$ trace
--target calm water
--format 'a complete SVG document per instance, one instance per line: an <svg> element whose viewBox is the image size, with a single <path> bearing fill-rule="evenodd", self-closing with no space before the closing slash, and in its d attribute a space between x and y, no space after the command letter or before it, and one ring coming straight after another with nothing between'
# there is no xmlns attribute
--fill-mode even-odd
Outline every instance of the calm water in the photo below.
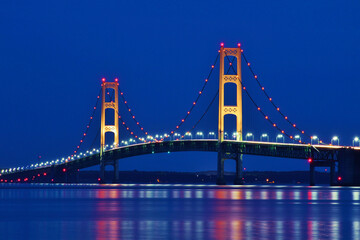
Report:
<svg viewBox="0 0 360 240"><path fill-rule="evenodd" d="M262 186L219 187L211 185L100 185L48 185L44 184L24 185L0 185L0 239L205 239L346 239L360 239L360 188L328 187Z"/></svg>

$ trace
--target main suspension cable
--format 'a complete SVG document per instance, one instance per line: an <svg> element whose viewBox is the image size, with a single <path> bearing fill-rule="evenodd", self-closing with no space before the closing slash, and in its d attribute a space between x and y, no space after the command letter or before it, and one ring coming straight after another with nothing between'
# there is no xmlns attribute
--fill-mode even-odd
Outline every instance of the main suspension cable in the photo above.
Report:
<svg viewBox="0 0 360 240"><path fill-rule="evenodd" d="M120 125L124 127L124 129L130 133L130 135L134 136L135 139L139 139L141 141L145 142L147 141L143 138L138 137L130 128L123 119L120 114L118 109L118 105L116 109L115 107L115 111L117 112L119 120L120 120L122 124ZM109 92L106 93L109 95L110 99L111 102L113 98L113 97Z"/></svg>
<svg viewBox="0 0 360 240"><path fill-rule="evenodd" d="M294 128L302 134L307 137L311 139L312 139L312 136L308 135L304 130L302 130L293 122L281 111L279 106L276 104L265 89L265 87L260 83L258 75L256 75L254 71L243 50L242 48L241 53L241 54L247 65L252 75L256 81L259 87L262 91L271 104L282 117ZM322 141L319 142L322 143Z"/></svg>
<svg viewBox="0 0 360 240"><path fill-rule="evenodd" d="M220 54L219 53L216 57L216 58L213 65L211 65L211 70L210 70L208 75L207 78L206 78L201 90L198 94L190 109L187 112L185 116L181 121L176 127L174 131L173 129L170 133L169 137L173 135L176 129L177 130L181 129L180 128L185 122L195 107L201 96L212 74L219 57Z"/></svg>
<svg viewBox="0 0 360 240"><path fill-rule="evenodd" d="M95 115L98 103L100 98L101 90L102 89L100 89L95 105L93 108L93 110L88 123L86 126L85 130L80 141L80 142L74 151L74 155L75 154L78 152L86 137L92 122Z"/></svg>
<svg viewBox="0 0 360 240"><path fill-rule="evenodd" d="M293 136L289 134L288 134L282 129L272 120L270 119L268 115L265 114L265 113L255 101L251 96L249 92L247 90L245 86L241 80L239 79L241 85L243 90L244 90L246 94L257 109L270 124L279 131L286 136L292 140L293 140ZM225 51L225 55L229 62L231 63L231 62L228 55L227 55ZM236 72L233 66L230 63L230 67ZM298 142L300 143L304 143L303 141L299 140Z"/></svg>
<svg viewBox="0 0 360 240"><path fill-rule="evenodd" d="M204 112L200 118L195 124L192 128L191 131L193 131L205 116L216 99L219 93L219 88L209 104ZM232 67L229 67L226 73L227 75L230 72L231 68ZM235 58L230 62L230 66L232 65L235 59ZM185 136L181 136L182 139Z"/></svg>
<svg viewBox="0 0 360 240"><path fill-rule="evenodd" d="M136 118L131 109L129 105L127 100L125 98L124 93L121 89L119 85L118 87L121 98L122 99L124 104L127 108L129 113L130 114L132 119L133 119L140 130L146 135L148 135L148 132L144 130L144 128L140 123L140 122L136 120Z"/></svg>

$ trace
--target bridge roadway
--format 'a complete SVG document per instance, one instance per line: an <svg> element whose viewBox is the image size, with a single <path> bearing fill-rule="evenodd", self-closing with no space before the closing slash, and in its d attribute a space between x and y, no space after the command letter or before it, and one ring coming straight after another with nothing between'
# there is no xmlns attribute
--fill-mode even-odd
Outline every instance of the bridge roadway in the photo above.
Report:
<svg viewBox="0 0 360 240"><path fill-rule="evenodd" d="M226 140L220 144L217 139L194 139L192 140L183 140L156 142L136 144L132 145L119 147L105 151L103 155L103 161L108 162L113 162L117 160L141 155L150 154L189 151L196 151L217 152L220 150L226 154L234 154L255 155L275 157L302 159L306 160L311 158L314 166L331 166L331 163L338 161L339 153L346 148L360 153L360 148L338 146L320 145L312 145L283 143L248 141L240 141ZM45 176L50 181L54 181L57 177L62 175L76 172L80 169L86 168L100 164L100 153L62 163L56 164L51 166L41 167L34 169L27 169L11 173L4 174L0 177L1 181L11 182L17 182L30 181ZM65 181L64 179L59 182Z"/></svg>

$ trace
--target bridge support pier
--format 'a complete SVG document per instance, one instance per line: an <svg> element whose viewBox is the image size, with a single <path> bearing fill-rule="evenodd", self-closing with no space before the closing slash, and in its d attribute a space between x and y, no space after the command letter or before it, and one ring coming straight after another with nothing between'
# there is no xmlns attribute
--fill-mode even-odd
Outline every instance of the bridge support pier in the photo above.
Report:
<svg viewBox="0 0 360 240"><path fill-rule="evenodd" d="M100 161L100 170L99 179L99 183L105 183L105 163L101 158Z"/></svg>
<svg viewBox="0 0 360 240"><path fill-rule="evenodd" d="M234 182L234 185L242 185L244 184L243 177L243 158L242 154L236 154L238 155L235 160L236 160L236 174Z"/></svg>
<svg viewBox="0 0 360 240"><path fill-rule="evenodd" d="M113 183L119 183L119 168L118 164L119 164L118 160L114 160L113 166L114 170Z"/></svg>
<svg viewBox="0 0 360 240"><path fill-rule="evenodd" d="M230 159L232 159L236 161L236 171L235 176L234 185L242 185L244 184L243 177L243 161L242 154L234 153L226 153L225 155L221 149L218 152L217 172L217 177L216 184L219 185L225 185L226 183L224 175L224 164L225 160Z"/></svg>
<svg viewBox="0 0 360 240"><path fill-rule="evenodd" d="M331 161L330 166L330 186L336 185L335 182L335 161Z"/></svg>
<svg viewBox="0 0 360 240"><path fill-rule="evenodd" d="M119 171L118 160L110 160L105 162L106 161L102 161L104 160L100 161L100 170L99 179L100 179L99 183L105 183L105 167L106 165L110 165L113 166L113 178L112 183L118 183L119 181Z"/></svg>
<svg viewBox="0 0 360 240"><path fill-rule="evenodd" d="M315 184L315 167L313 163L310 163L310 179L309 183L310 181L309 185L311 186L314 186Z"/></svg>
<svg viewBox="0 0 360 240"><path fill-rule="evenodd" d="M219 185L225 185L226 183L225 179L224 178L224 163L225 159L222 156L222 155L221 151L218 152L217 173L217 177L216 184Z"/></svg>

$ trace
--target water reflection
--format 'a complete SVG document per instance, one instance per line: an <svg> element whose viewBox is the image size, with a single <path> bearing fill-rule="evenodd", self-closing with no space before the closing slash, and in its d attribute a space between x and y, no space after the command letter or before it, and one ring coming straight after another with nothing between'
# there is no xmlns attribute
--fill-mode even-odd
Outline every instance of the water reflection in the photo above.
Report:
<svg viewBox="0 0 360 240"><path fill-rule="evenodd" d="M339 239L360 239L360 188L304 187L280 187L258 186L226 187L183 185L170 186L162 185L112 185L110 189L88 186L82 189L70 188L66 186L55 188L48 187L0 189L0 211L1 217L0 232L8 239L22 239L27 238L54 239L54 233L60 239L207 239ZM33 229L26 234L15 229Z"/></svg>

